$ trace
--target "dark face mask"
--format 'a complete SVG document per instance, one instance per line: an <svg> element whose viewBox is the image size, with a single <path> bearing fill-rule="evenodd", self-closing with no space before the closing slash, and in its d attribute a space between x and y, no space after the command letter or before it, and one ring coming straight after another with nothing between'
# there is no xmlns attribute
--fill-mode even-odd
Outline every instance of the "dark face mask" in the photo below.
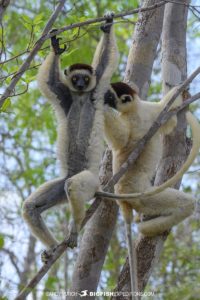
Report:
<svg viewBox="0 0 200 300"><path fill-rule="evenodd" d="M105 93L104 98L104 104L107 104L111 107L116 109L116 102L115 95L109 90Z"/></svg>

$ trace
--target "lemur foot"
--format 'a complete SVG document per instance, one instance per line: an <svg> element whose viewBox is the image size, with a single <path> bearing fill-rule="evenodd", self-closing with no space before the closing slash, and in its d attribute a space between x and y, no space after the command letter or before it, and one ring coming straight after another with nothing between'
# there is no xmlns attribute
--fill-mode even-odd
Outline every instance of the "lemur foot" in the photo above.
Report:
<svg viewBox="0 0 200 300"><path fill-rule="evenodd" d="M41 260L44 264L48 264L47 263L51 258L54 254L55 250L56 250L57 246L55 246L47 250L44 250L41 254Z"/></svg>
<svg viewBox="0 0 200 300"><path fill-rule="evenodd" d="M57 38L56 35L52 37L51 38L51 44L55 54L60 55L66 50L66 46L65 44L63 48L60 48L59 41L60 40L63 38ZM52 33L58 30L56 29L54 29L49 32Z"/></svg>
<svg viewBox="0 0 200 300"><path fill-rule="evenodd" d="M67 240L67 244L69 248L73 249L73 248L77 247L78 241L78 236L77 232L70 232L69 236Z"/></svg>
<svg viewBox="0 0 200 300"><path fill-rule="evenodd" d="M73 249L73 248L77 247L78 241L78 232L77 227L74 221L75 220L71 220L69 228L69 235L67 241L68 247Z"/></svg>
<svg viewBox="0 0 200 300"><path fill-rule="evenodd" d="M113 22L114 12L108 12L103 16L106 18L106 22L100 27L103 32L106 33L110 33L110 30L112 26Z"/></svg>

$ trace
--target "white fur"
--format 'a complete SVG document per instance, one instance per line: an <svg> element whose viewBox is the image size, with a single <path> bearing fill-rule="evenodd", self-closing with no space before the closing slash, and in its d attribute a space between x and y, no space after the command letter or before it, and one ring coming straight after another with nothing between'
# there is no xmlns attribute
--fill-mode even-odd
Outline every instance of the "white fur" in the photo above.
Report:
<svg viewBox="0 0 200 300"><path fill-rule="evenodd" d="M99 165L103 154L104 146L103 138L104 126L103 102L101 99L100 99L95 105L96 107L94 121L94 125L91 133L88 150L87 151L87 156L89 160L89 170L95 174L97 176L98 176L99 170Z"/></svg>
<svg viewBox="0 0 200 300"><path fill-rule="evenodd" d="M56 55L52 52L48 55L43 63L39 69L38 75L37 76L37 80L39 88L42 93L48 100L51 104L56 114L56 118L58 123L57 138L57 157L59 161L60 164L61 176L64 175L63 176L67 174L67 165L68 161L66 153L67 153L68 149L68 137L66 133L67 133L68 121L64 112L61 106L60 105L60 101L56 96L50 89L47 83L48 78L47 74L49 74L52 62L55 56ZM62 76L60 72L59 76L62 81Z"/></svg>
<svg viewBox="0 0 200 300"><path fill-rule="evenodd" d="M109 87L111 77L117 66L117 60L118 54L113 30L112 28L110 34L104 34L98 46L94 56L95 66L101 61L103 51L106 50L108 55L108 62L104 71L96 87L95 67L93 76L88 70L74 70L70 72L65 71L66 75L60 72L60 65L58 69L59 80L71 90L73 100L78 102L81 106L86 99L85 93L94 90L94 100L95 111L94 120L89 141L89 145L86 153L86 157L88 162L87 169L73 176L66 182L65 187L71 209L74 219L76 229L80 229L81 222L85 215L84 202L91 199L97 190L99 185L98 175L99 171L99 165L102 157L104 146L103 140L104 124L104 113L103 109L104 101L104 95ZM59 160L60 159L62 175L67 177L68 161L68 148L69 144L68 137L68 119L61 106L60 105L60 101L54 93L50 89L48 85L48 76L50 72L53 60L55 59L59 60L59 57L55 57L55 55L52 51L47 57L40 68L38 75L38 84L40 89L43 94L50 102L55 110L58 123L58 143L57 155ZM91 78L88 88L81 94L74 88L71 82L71 77L76 74L80 74L81 73L86 75ZM44 231L36 234L40 239L44 235ZM88 97L90 97L91 93L88 93Z"/></svg>
<svg viewBox="0 0 200 300"><path fill-rule="evenodd" d="M142 233L149 236L159 234L177 224L192 213L194 206L194 199L184 193L174 189L167 189L160 193L153 196L149 195L145 197L146 193L135 194L134 200L131 193L148 191L151 186L151 181L162 153L162 140L161 134L171 132L176 124L176 116L172 122L168 121L159 132L155 134L146 146L144 150L137 160L133 167L128 170L115 186L115 191L121 195L123 202L119 202L125 218L127 222L130 222L130 210L133 209L140 213L151 216L161 215L161 216L140 224L139 228ZM122 112L116 114L113 109L108 108L105 113L105 137L112 149L113 153L113 170L115 174L118 171L121 165L125 162L137 143L144 135L153 123L157 116L164 107L171 97L175 90L173 89L159 104L140 100L138 96L134 97L134 101L125 103L120 103L120 99L118 98L117 109ZM192 161L197 153L200 142L196 142L197 134L200 130L197 121L188 119L194 130L194 148L189 160L184 164L183 169ZM180 174L169 180L171 184L175 183ZM180 104L180 96L173 106L174 107Z"/></svg>

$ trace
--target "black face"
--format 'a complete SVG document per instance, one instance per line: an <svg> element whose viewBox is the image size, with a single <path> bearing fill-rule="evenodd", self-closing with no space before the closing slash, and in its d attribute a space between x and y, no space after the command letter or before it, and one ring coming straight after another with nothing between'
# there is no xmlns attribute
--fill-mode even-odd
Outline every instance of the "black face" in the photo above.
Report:
<svg viewBox="0 0 200 300"><path fill-rule="evenodd" d="M127 96L122 96L121 99L122 99L121 102L124 103L131 102L132 98L130 95L125 95Z"/></svg>
<svg viewBox="0 0 200 300"><path fill-rule="evenodd" d="M109 90L105 93L104 98L104 104L107 104L111 107L116 109L116 103L115 94L113 93Z"/></svg>
<svg viewBox="0 0 200 300"><path fill-rule="evenodd" d="M73 87L79 91L82 91L88 87L90 82L90 78L89 76L85 74L86 75L82 74L76 74L71 77L71 80Z"/></svg>

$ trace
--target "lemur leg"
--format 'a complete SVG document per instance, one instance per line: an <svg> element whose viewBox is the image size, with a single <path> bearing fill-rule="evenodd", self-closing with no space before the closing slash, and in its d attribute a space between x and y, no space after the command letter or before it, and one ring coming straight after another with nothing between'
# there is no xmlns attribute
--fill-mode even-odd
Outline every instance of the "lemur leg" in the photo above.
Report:
<svg viewBox="0 0 200 300"><path fill-rule="evenodd" d="M53 237L52 233L49 231L42 218L41 213L50 208L54 206L59 204L66 203L67 199L64 189L64 183L66 179L64 178L58 178L60 179L53 180L46 183L41 186L33 193L26 199L23 205L23 216L25 220L30 228L32 233L46 246L50 249L54 247L58 244L57 240Z"/></svg>
<svg viewBox="0 0 200 300"><path fill-rule="evenodd" d="M85 170L73 176L65 182L65 189L71 209L73 219L72 220L71 224L69 240L69 245L74 248L77 244L77 237L79 230L80 232L81 224L85 216L85 202L88 201L94 197L95 193L98 189L99 185L99 181L98 177L88 170Z"/></svg>
<svg viewBox="0 0 200 300"><path fill-rule="evenodd" d="M170 230L172 226L176 225L183 220L189 216L193 213L195 200L193 197L181 191L176 190L171 188L167 188L167 189L157 195L151 196L147 199L141 199L139 211L144 214L148 216L159 216L150 220L142 222L138 225L140 232L146 236L153 236L161 234L165 231Z"/></svg>

